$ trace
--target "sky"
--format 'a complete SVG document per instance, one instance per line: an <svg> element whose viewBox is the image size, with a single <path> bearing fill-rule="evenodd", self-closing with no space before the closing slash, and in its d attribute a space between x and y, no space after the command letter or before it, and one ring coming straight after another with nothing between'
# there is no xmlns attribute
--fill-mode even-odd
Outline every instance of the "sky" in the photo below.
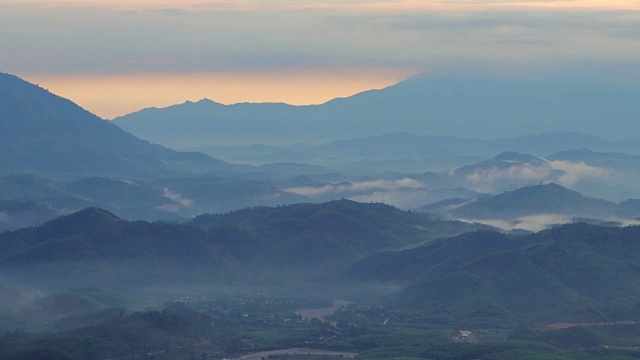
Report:
<svg viewBox="0 0 640 360"><path fill-rule="evenodd" d="M567 0L559 1L443 0L351 1L281 0L185 0L181 1L127 0L0 0L0 71L15 74L69 99L108 120L146 107L159 107L206 98L227 104L241 102L284 102L294 104L315 104L374 88L382 88L417 74L429 76L545 77L574 76L640 80L640 0Z"/></svg>

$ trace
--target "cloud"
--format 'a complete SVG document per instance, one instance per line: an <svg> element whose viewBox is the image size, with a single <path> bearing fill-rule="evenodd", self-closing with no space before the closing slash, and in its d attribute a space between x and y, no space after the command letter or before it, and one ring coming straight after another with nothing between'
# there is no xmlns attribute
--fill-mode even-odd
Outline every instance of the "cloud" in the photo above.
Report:
<svg viewBox="0 0 640 360"><path fill-rule="evenodd" d="M502 76L541 78L597 76L640 80L640 8L639 1L351 1L279 1L271 0L241 1L219 0L153 1L97 0L92 2L76 0L28 0L24 1L0 2L0 22L5 30L0 33L3 55L0 59L0 69L26 78L47 76L52 79L61 79L65 76L90 76L98 86L103 79L99 75L116 76L145 74L149 76L206 74L241 73L248 77L257 73L272 73L284 70L306 71L342 69L395 69L410 74L423 71L433 75ZM100 106L105 108L116 103L108 93ZM209 82L208 88L224 89L226 85ZM84 92L79 91L68 96L72 99ZM310 80L306 88L313 88L315 82ZM249 85L244 92L251 95L252 89ZM172 103L179 103L187 99L180 97Z"/></svg>
<svg viewBox="0 0 640 360"><path fill-rule="evenodd" d="M406 178L396 180L390 180L380 179L357 182L347 182L332 184L326 184L318 186L312 186L294 187L285 189L286 192L305 196L314 197L339 194L348 194L371 191L406 189L419 189L423 187L422 183L414 179Z"/></svg>
<svg viewBox="0 0 640 360"><path fill-rule="evenodd" d="M572 223L572 218L568 216L559 214L536 214L523 217L510 221L498 219L459 219L460 221L481 223L497 227L506 231L517 229L522 229L537 232L548 228L553 225Z"/></svg>
<svg viewBox="0 0 640 360"><path fill-rule="evenodd" d="M479 169L467 175L466 179L474 183L492 183L503 180L515 180L527 182L548 180L552 173L553 169L545 164L545 165L522 164L522 165L509 166L508 168L500 168L496 167L488 169Z"/></svg>
<svg viewBox="0 0 640 360"><path fill-rule="evenodd" d="M332 199L343 197L352 200L365 203L370 202L379 202L395 206L404 209L414 209L422 206L426 204L458 196L465 196L470 191L458 189L429 189L427 185L417 180L409 178L404 178L393 180L377 179L373 180L356 182L347 182L314 186L292 187L283 191L313 198Z"/></svg>
<svg viewBox="0 0 640 360"><path fill-rule="evenodd" d="M549 164L556 169L563 171L563 173L557 180L562 186L571 186L584 179L594 179L601 180L610 178L613 170L600 167L590 166L583 162L557 161L551 161Z"/></svg>
<svg viewBox="0 0 640 360"><path fill-rule="evenodd" d="M433 195L428 191L424 189L410 188L403 188L401 189L380 190L365 194L352 195L347 197L348 199L364 203L375 202L388 204L403 209L414 209L432 201Z"/></svg>
<svg viewBox="0 0 640 360"><path fill-rule="evenodd" d="M521 217L511 221L498 219L459 219L460 221L481 223L489 225L508 231L517 229L521 229L536 232L544 230L556 225L569 224L577 221L573 217L560 214L547 213L545 214L537 214ZM619 223L623 226L640 225L640 219L629 219L612 216L612 217L600 220Z"/></svg>
<svg viewBox="0 0 640 360"><path fill-rule="evenodd" d="M367 67L394 67L410 69L437 69L452 62L515 63L526 66L537 63L545 69L559 61L571 62L574 69L579 62L588 61L602 64L603 59L637 63L640 51L635 34L640 26L638 2L560 1L505 2L501 1L353 1L186 1L177 3L169 1L42 1L0 3L0 19L9 31L3 34L3 57L0 63L4 71L22 73L45 72L49 73L208 72L270 68ZM463 71L465 66L461 63L456 70ZM570 11L577 8L589 11Z"/></svg>
<svg viewBox="0 0 640 360"><path fill-rule="evenodd" d="M465 178L476 186L476 189L480 189L491 192L494 187L499 187L500 182L509 181L514 181L526 184L535 183L543 183L556 182L563 186L570 187L582 180L606 180L611 177L613 170L605 168L588 165L583 162L557 161L548 161L543 164L519 164L504 168L495 167L487 169L478 169L467 175ZM455 174L455 172L450 171L450 174Z"/></svg>
<svg viewBox="0 0 640 360"><path fill-rule="evenodd" d="M623 226L635 226L640 225L640 219L621 219L620 221L622 222Z"/></svg>
<svg viewBox="0 0 640 360"><path fill-rule="evenodd" d="M177 203L183 207L189 207L193 206L194 201L192 199L184 198L181 194L174 192L167 188L164 188L163 196ZM166 205L162 208L170 207L173 205Z"/></svg>

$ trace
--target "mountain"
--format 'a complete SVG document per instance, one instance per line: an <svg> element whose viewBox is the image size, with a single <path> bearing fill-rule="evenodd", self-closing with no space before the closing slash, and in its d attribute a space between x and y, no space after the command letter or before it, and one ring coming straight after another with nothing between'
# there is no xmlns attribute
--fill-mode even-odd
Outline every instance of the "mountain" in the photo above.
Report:
<svg viewBox="0 0 640 360"><path fill-rule="evenodd" d="M392 302L395 307L412 309L422 312L422 320L431 323L455 323L468 327L482 327L524 321L533 323L585 322L628 320L639 316L635 301L640 295L638 243L639 227L614 228L580 224L570 224L525 236L508 236L497 232L481 231L435 241L416 248L395 252L384 252L373 255L355 264L343 274L344 278L360 281L381 282L402 287Z"/></svg>
<svg viewBox="0 0 640 360"><path fill-rule="evenodd" d="M581 148L577 149L572 149L556 153L546 156L546 159L553 161L562 161L581 162L591 166L612 169L616 169L617 171L632 172L636 172L640 171L640 156L636 155L631 155L623 153L609 152L600 152L585 148Z"/></svg>
<svg viewBox="0 0 640 360"><path fill-rule="evenodd" d="M92 285L98 282L118 287L144 283L149 286L177 281L184 283L228 282L269 281L282 277L287 282L307 276L319 276L335 266L344 266L378 250L403 247L431 240L435 238L487 227L482 225L432 219L427 215L407 212L382 204L361 204L345 200L319 204L303 204L270 208L264 207L252 208L219 215L201 215L188 224L136 221L126 221L105 210L93 207L49 221L40 226L0 233L0 272L8 278L26 282L72 283Z"/></svg>
<svg viewBox="0 0 640 360"><path fill-rule="evenodd" d="M448 136L420 135L404 133L389 133L384 135L333 141L319 145L304 147L304 152L308 154L321 155L325 157L336 156L344 156L358 158L381 159L391 159L395 158L410 159L441 156L451 157L474 154L481 156L509 151L536 155L541 156L581 148L587 148L599 151L612 151L632 153L636 154L640 153L640 140L612 141L606 140L596 136L564 131L554 131L532 135L527 135L489 140L483 139Z"/></svg>
<svg viewBox="0 0 640 360"><path fill-rule="evenodd" d="M57 218L37 227L33 227L0 234L0 268L3 276L29 283L54 285L59 283L72 284L108 284L115 287L123 287L154 280L157 284L188 278L202 269L202 275L228 270L233 257L209 245L214 241L209 233L196 227L169 223L128 222L107 211L96 208L88 208L78 212Z"/></svg>
<svg viewBox="0 0 640 360"><path fill-rule="evenodd" d="M555 131L545 133L489 140L448 136L420 135L397 132L377 136L361 137L332 141L320 144L309 143L283 144L272 146L261 144L229 146L186 146L180 148L203 152L228 162L261 165L276 162L290 162L319 165L335 169L350 175L367 175L392 171L411 173L424 172L426 168L435 171L443 171L477 162L503 152L518 152L548 159L547 155L584 148L600 152L632 154L636 155L640 154L640 140L611 141L594 136L571 132Z"/></svg>
<svg viewBox="0 0 640 360"><path fill-rule="evenodd" d="M39 87L12 75L0 73L0 171L2 175L27 172L41 174L66 175L125 175L143 177L153 174L182 172L187 171L198 172L231 171L233 166L200 153L181 153L139 139L108 122L97 117L68 100L59 97Z"/></svg>
<svg viewBox="0 0 640 360"><path fill-rule="evenodd" d="M60 215L69 214L87 207L98 207L109 211L127 220L148 220L183 221L196 215L211 212L226 212L250 206L275 206L310 200L305 197L287 192L271 180L267 180L270 176L265 172L238 174L232 177L191 174L186 174L176 177L163 177L152 179L144 179L115 176L94 176L78 179L53 179L32 175L16 175L0 176L0 201L26 201L46 206ZM283 177L289 181L291 175L275 174L270 177Z"/></svg>
<svg viewBox="0 0 640 360"><path fill-rule="evenodd" d="M542 158L510 151L501 153L490 159L467 165L447 171L444 175L448 177L447 181L452 185L457 185L481 193L498 193L509 190L513 190L524 186L541 183L559 182L565 174L564 170L558 168L552 163Z"/></svg>
<svg viewBox="0 0 640 360"><path fill-rule="evenodd" d="M444 215L448 214L455 209L462 206L467 204L479 200L475 197L467 198L454 197L429 204L423 206L415 210L420 212L440 214L440 215Z"/></svg>
<svg viewBox="0 0 640 360"><path fill-rule="evenodd" d="M334 171L324 167L314 165L285 162L275 163L265 164L258 167L260 171L263 171L267 173L271 173L270 178L275 179L279 177L284 177L289 178L293 176L297 176L328 173Z"/></svg>
<svg viewBox="0 0 640 360"><path fill-rule="evenodd" d="M496 195L481 198L476 201L463 204L450 211L452 215L459 218L482 219L492 219L515 220L525 216L549 214L564 215L574 217L586 217L605 218L610 217L615 207L614 203L599 199L584 196L579 193L556 184L551 183L544 185L536 185L528 186L512 191Z"/></svg>
<svg viewBox="0 0 640 360"><path fill-rule="evenodd" d="M583 148L578 148L547 155L546 159L560 167L564 167L569 179L576 178L571 173L578 174L581 180L573 186L583 192L618 201L637 197L640 190L640 186L636 180L640 174L640 156L617 152L604 152Z"/></svg>
<svg viewBox="0 0 640 360"><path fill-rule="evenodd" d="M636 132L635 116L640 110L638 84L631 82L610 82L595 80L571 81L545 81L484 79L476 78L440 78L417 76L381 90L371 90L346 98L336 99L320 105L306 106L291 106L283 104L246 104L222 105L206 99L198 102L188 102L162 109L151 108L114 119L115 123L127 131L148 140L176 148L204 146L214 143L233 145L292 143L292 138L297 142L318 142L399 132L445 136L484 138L492 139L555 131L572 131L579 127L584 134L624 139Z"/></svg>
<svg viewBox="0 0 640 360"><path fill-rule="evenodd" d="M196 102L187 101L183 104L171 106L163 109L151 108L113 119L114 123L130 133L141 135L147 140L175 148L180 148L188 144L190 146L225 145L241 143L246 145L260 143L266 139L296 140L307 139L309 135L302 135L307 131L314 131L317 135L324 132L321 125L308 122L305 107L268 103L260 104L244 103L232 105L223 105L207 99ZM174 136L170 136L167 131L173 127ZM289 128L292 126L300 129Z"/></svg>
<svg viewBox="0 0 640 360"><path fill-rule="evenodd" d="M504 171L513 178L527 178L535 176L535 173L540 173L545 176L555 170L551 167L546 160L531 155L514 152L504 152L488 160L480 162L476 164L464 166L455 170L452 175L468 178L472 180L485 180L493 178L497 175L501 175Z"/></svg>
<svg viewBox="0 0 640 360"><path fill-rule="evenodd" d="M640 218L640 199L629 199L622 202L616 207L615 214L620 217L625 218L633 218L637 219Z"/></svg>
<svg viewBox="0 0 640 360"><path fill-rule="evenodd" d="M250 236L262 244L260 252L285 263L303 263L332 260L340 260L357 258L382 249L402 247L430 240L442 236L446 236L485 227L477 224L438 220L424 214L403 211L391 206L377 203L365 204L347 200L338 200L319 204L298 204L274 208L260 207L241 210L219 215L202 215L195 218L190 224L221 229L231 228L244 232L246 237Z"/></svg>
<svg viewBox="0 0 640 360"><path fill-rule="evenodd" d="M44 205L29 201L13 200L0 200L0 232L7 230L13 230L24 227L32 226L43 223L56 217L57 215L55 211Z"/></svg>

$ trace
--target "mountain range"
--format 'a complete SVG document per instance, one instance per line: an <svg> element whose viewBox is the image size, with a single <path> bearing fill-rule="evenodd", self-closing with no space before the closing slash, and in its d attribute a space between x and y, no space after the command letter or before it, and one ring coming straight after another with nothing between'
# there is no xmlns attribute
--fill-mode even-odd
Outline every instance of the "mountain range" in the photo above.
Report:
<svg viewBox="0 0 640 360"><path fill-rule="evenodd" d="M301 162L279 161L256 164L261 166L233 165L199 153L180 153L139 139L70 102L11 75L1 74L0 80L2 139L0 157L0 200L30 202L61 215L91 206L103 208L127 219L167 220L178 221L207 212L221 212L261 205L273 206L303 202L321 202L342 198L365 202L387 202L406 209L453 198L461 199L446 204L459 206L454 212L444 212L447 217L514 221L514 215L540 214L540 209L528 205L508 214L479 209L483 202L460 206L485 194L498 194L533 185L555 183L590 196L618 202L628 200L623 208L616 208L615 215L636 217L634 201L640 188L635 180L640 172L640 144L638 140L611 141L588 135L566 132L555 132L494 140L487 140L395 133L374 137L329 142L325 144L246 145L240 153L249 158L262 154L264 161L295 157ZM433 91L431 87L438 85L442 91L462 86L460 81L416 78L392 87L330 102L322 106L300 107L272 104L268 108L272 115L284 109L299 111L324 108L341 109L354 114L351 103L374 108L369 99L410 102ZM574 204L567 207L573 214L556 207L554 214L574 218L602 218L607 211L593 212ZM35 224L50 217L33 217L32 221L20 223L7 212L0 212L5 230ZM487 86L496 96L515 84L499 82L492 85L475 79L476 86ZM261 115L259 103L239 106L258 121ZM204 101L198 108L203 111L210 105L221 111L232 111L234 106L211 105ZM488 158L484 154L503 148L510 149ZM616 149L620 151L596 151L578 145L587 145L596 149ZM527 82L530 91L543 89ZM536 153L518 152L512 149L529 149ZM176 126L180 131L191 126ZM178 113L181 106L170 108ZM559 151L545 154L545 149ZM229 153L240 148L231 146ZM408 167L419 171L405 171Z"/></svg>
<svg viewBox="0 0 640 360"><path fill-rule="evenodd" d="M528 235L506 235L485 226L438 220L430 216L401 210L382 204L363 204L342 200L320 204L302 204L273 208L259 207L224 214L200 216L188 224L129 222L101 209L91 208L55 219L37 227L0 233L0 267L3 281L17 281L24 286L53 287L63 285L101 284L114 289L129 290L167 286L223 286L260 285L262 289L313 286L374 303L382 298L389 305L431 324L456 324L463 327L490 328L513 325L523 321L533 325L554 322L593 322L626 320L638 316L637 299L640 294L637 240L640 231L638 227L604 227L581 223L565 225Z"/></svg>
<svg viewBox="0 0 640 360"><path fill-rule="evenodd" d="M114 119L114 123L137 136L164 145L181 149L185 146L275 144L301 142L321 142L399 132L415 134L492 139L556 131L574 131L579 128L586 134L621 139L625 139L636 130L634 120L639 108L637 85L633 83L600 81L596 80L572 81L493 80L476 78L439 78L418 76L380 90L366 91L347 98L336 99L320 105L294 106L273 103L224 105L205 99L160 109L150 108Z"/></svg>
<svg viewBox="0 0 640 360"><path fill-rule="evenodd" d="M580 224L567 225L525 236L510 236L491 231L480 231L431 242L420 247L394 252L381 252L356 263L342 274L343 279L380 283L395 284L403 288L393 300L394 306L422 310L421 320L430 323L456 323L468 327L492 327L500 324L526 321L530 323L591 322L625 320L637 316L637 301L640 289L638 267L638 227L613 228Z"/></svg>
<svg viewBox="0 0 640 360"><path fill-rule="evenodd" d="M484 225L434 219L428 215L403 211L384 204L362 204L346 200L340 200L321 204L300 204L275 208L263 207L241 210L221 215L203 215L186 224L136 221L129 222L99 208L88 208L47 222L39 226L0 233L0 267L3 276L29 282L108 284L115 286L128 286L143 283L150 285L176 281L204 284L208 281L230 282L235 281L245 282L256 278L269 282L284 276L290 281L301 276L319 275L318 270L346 264L380 250L414 245L436 238L489 227Z"/></svg>

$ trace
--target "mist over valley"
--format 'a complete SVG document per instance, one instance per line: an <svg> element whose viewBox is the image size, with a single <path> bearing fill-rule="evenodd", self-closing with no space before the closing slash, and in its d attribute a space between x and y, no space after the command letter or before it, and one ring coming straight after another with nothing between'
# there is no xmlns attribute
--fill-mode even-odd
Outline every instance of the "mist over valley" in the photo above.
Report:
<svg viewBox="0 0 640 360"><path fill-rule="evenodd" d="M412 357L430 359L572 358L603 358L612 354L626 360L637 355L626 348L637 345L640 291L637 249L640 236L640 139L606 136L597 120L604 109L614 107L621 112L610 116L624 123L636 112L630 99L636 88L626 85L583 87L582 92L604 91L609 97L580 109L576 116L591 115L594 127L575 132L572 123L560 123L579 100L575 84L560 86L416 78L386 89L304 108L272 103L223 106L207 101L142 111L108 122L71 102L10 74L0 75L0 356L9 359L130 359L142 356L155 359L236 358L245 355L303 358L353 356L368 358ZM567 100L548 123L538 123L535 132L516 124L491 137L452 119L466 120L489 129L504 126L488 115L516 87L524 88L497 117L535 123L519 113L547 117L549 96L528 104L526 100L553 89ZM448 113L446 100L436 97L464 89L467 106ZM486 89L486 94L474 99L478 88ZM429 113L430 122L415 116Z"/></svg>

